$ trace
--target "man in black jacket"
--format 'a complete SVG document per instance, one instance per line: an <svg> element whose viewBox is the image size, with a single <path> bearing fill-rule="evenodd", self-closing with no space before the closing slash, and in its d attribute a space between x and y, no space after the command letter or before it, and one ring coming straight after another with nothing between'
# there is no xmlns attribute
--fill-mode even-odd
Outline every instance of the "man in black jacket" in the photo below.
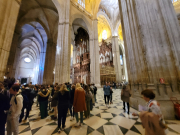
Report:
<svg viewBox="0 0 180 135"><path fill-rule="evenodd" d="M4 92L4 87L2 83L0 83L0 135L5 135L5 125L7 118L7 111L9 110L10 106L9 99L8 95L5 95Z"/></svg>
<svg viewBox="0 0 180 135"><path fill-rule="evenodd" d="M29 113L31 109L33 104L33 100L36 95L36 94L33 90L28 87L28 84L26 84L25 87L25 89L22 89L22 93L21 93L23 97L23 105L22 112L20 116L19 122L20 124L24 116L24 109L26 109L26 113L25 120L26 121L29 116Z"/></svg>
<svg viewBox="0 0 180 135"><path fill-rule="evenodd" d="M94 98L96 103L97 101L96 97L97 91L97 86L96 88L95 84L93 84L94 90Z"/></svg>

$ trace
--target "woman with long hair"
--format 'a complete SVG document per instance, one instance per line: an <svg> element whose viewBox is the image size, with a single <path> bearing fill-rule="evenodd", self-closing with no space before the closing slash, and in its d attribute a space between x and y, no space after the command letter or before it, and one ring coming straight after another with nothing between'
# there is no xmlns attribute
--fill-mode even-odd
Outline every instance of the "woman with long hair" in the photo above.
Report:
<svg viewBox="0 0 180 135"><path fill-rule="evenodd" d="M60 86L56 86L55 89L52 99L51 103L51 107L53 107L54 111L54 117L52 119L56 120L57 118L57 111L58 99L56 98L58 95L59 89L60 91Z"/></svg>
<svg viewBox="0 0 180 135"><path fill-rule="evenodd" d="M58 126L59 130L57 131L59 132L63 131L65 129L65 125L67 113L69 106L69 98L70 100L69 95L69 91L68 91L66 86L64 83L61 87L59 92L58 93L57 100L58 98ZM57 86L55 87L59 87L61 86Z"/></svg>
<svg viewBox="0 0 180 135"><path fill-rule="evenodd" d="M44 85L43 87L42 85L41 90L38 94L39 95L38 100L40 106L40 110L41 118L42 119L46 118L48 115L47 106L48 108L48 100L50 92L49 92Z"/></svg>
<svg viewBox="0 0 180 135"><path fill-rule="evenodd" d="M74 93L74 100L73 104L76 120L77 123L75 125L77 128L77 126L81 126L82 123L83 125L83 111L84 111L88 110L86 108L85 96L85 92L84 90L78 82L76 85L75 95ZM79 121L78 112L80 112L80 124Z"/></svg>
<svg viewBox="0 0 180 135"><path fill-rule="evenodd" d="M90 102L93 97L93 96L90 90L88 85L85 85L84 88L86 94L85 99L86 99L86 103L87 111L85 111L85 117L88 118L90 117Z"/></svg>

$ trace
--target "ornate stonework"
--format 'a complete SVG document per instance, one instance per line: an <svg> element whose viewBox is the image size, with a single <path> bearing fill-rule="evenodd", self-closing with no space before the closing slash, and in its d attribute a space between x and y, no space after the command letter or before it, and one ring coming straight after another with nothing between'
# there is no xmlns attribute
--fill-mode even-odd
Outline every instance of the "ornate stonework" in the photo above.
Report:
<svg viewBox="0 0 180 135"><path fill-rule="evenodd" d="M101 85L104 85L106 81L107 82L116 82L116 78L115 71L113 63L112 48L112 44L110 43L108 43L103 40L102 39L102 43L99 50L100 60L100 73Z"/></svg>
<svg viewBox="0 0 180 135"><path fill-rule="evenodd" d="M76 31L78 32L75 36L75 42L76 54L75 58L76 56L76 61L74 65L73 66L74 70L73 83L80 83L84 82L86 84L90 84L90 55L88 50L89 50L88 48L89 36L87 32L82 28L80 28Z"/></svg>

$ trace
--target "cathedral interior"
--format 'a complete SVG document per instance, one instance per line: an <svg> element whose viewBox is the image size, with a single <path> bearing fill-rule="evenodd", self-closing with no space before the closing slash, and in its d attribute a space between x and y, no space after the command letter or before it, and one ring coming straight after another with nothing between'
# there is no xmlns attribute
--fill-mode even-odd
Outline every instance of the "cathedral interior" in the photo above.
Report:
<svg viewBox="0 0 180 135"><path fill-rule="evenodd" d="M0 82L7 78L14 78L22 84L31 82L34 84L53 84L57 82L60 84L67 82L74 83L95 84L100 90L107 82L119 84L127 82L131 90L132 95L130 99L130 104L132 108L138 110L138 104L145 104L140 93L145 89L151 89L156 95L156 99L161 105L161 109L165 119L170 120L174 120L174 108L170 98L175 96L180 102L180 0L0 0ZM97 135L104 134L109 135L108 128L105 131L105 127L109 124L114 122L107 120L108 124L104 126L104 131L100 133L100 128L103 124L97 128L93 128L92 135ZM100 113L93 112L95 116L102 112L101 104L102 98L99 94L99 103L95 110ZM136 135L129 130L126 132L121 128L122 133L116 134ZM180 134L180 130L172 127L175 131L168 135ZM122 113L117 113L112 110L104 110L108 112L119 116ZM86 130L92 130L92 126L88 125ZM114 97L118 98L118 93L114 92ZM143 134L137 126L139 130L136 134ZM117 106L121 103L118 99ZM36 111L34 111L32 117L34 117ZM139 122L137 119L134 124ZM98 134L96 131L98 128Z"/></svg>

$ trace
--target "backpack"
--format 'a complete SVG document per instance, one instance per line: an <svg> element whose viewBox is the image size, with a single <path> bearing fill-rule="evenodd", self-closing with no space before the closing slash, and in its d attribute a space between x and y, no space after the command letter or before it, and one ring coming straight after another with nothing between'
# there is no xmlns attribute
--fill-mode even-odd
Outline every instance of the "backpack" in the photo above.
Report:
<svg viewBox="0 0 180 135"><path fill-rule="evenodd" d="M10 94L9 90L5 89L3 92L3 95L7 96L10 100Z"/></svg>
<svg viewBox="0 0 180 135"><path fill-rule="evenodd" d="M25 94L17 94L14 100L14 101L17 106L17 102L16 98L18 95L22 95L23 99L23 106L27 106L29 102L29 100Z"/></svg>
<svg viewBox="0 0 180 135"><path fill-rule="evenodd" d="M95 85L94 87L94 91L97 91L97 87Z"/></svg>
<svg viewBox="0 0 180 135"><path fill-rule="evenodd" d="M91 92L87 93L86 94L86 101L90 101L93 97Z"/></svg>
<svg viewBox="0 0 180 135"><path fill-rule="evenodd" d="M90 87L90 90L93 95L94 93L94 88Z"/></svg>

